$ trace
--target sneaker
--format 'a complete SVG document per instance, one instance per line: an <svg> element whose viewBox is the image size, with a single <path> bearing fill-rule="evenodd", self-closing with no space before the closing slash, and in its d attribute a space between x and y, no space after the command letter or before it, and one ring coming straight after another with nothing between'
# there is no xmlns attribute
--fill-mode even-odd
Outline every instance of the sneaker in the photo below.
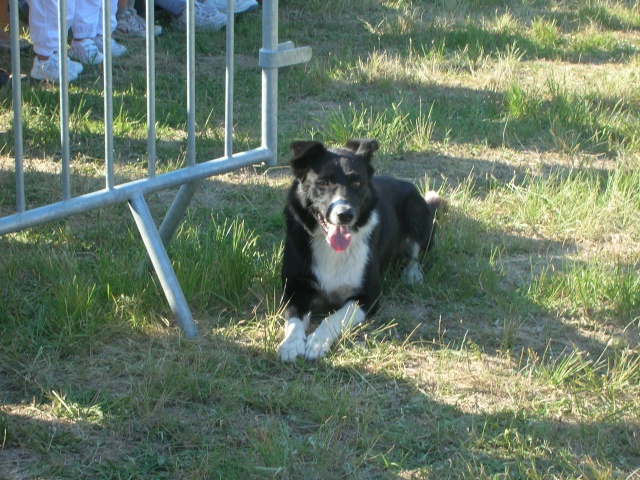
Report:
<svg viewBox="0 0 640 480"><path fill-rule="evenodd" d="M259 5L256 0L234 0L234 14L236 15L248 12L254 10L259 9ZM226 14L227 10L227 0L203 0L202 3L210 7L215 8L219 11Z"/></svg>
<svg viewBox="0 0 640 480"><path fill-rule="evenodd" d="M47 60L40 60L36 55L30 74L31 78L38 80L45 80L58 83L60 81L59 74L59 59L58 52L54 52ZM78 79L78 73L70 68L68 70L68 81L72 81Z"/></svg>
<svg viewBox="0 0 640 480"><path fill-rule="evenodd" d="M146 21L137 14L136 10L132 8L128 8L124 12L116 13L116 19L117 23L115 31L120 34L133 37L138 37L142 38L146 37ZM162 26L154 25L154 36L159 36L162 32Z"/></svg>
<svg viewBox="0 0 640 480"><path fill-rule="evenodd" d="M111 41L111 53L112 57L120 57L126 54L127 50L125 46L118 43L112 38ZM101 53L104 54L103 47L104 40L102 35L98 35L93 40L96 46Z"/></svg>
<svg viewBox="0 0 640 480"><path fill-rule="evenodd" d="M101 64L103 61L103 56L93 40L89 38L85 38L78 41L73 39L69 52L69 57L84 64L95 65Z"/></svg>
<svg viewBox="0 0 640 480"><path fill-rule="evenodd" d="M226 26L227 18L225 14L219 12L216 8L208 6L195 0L194 5L194 18L195 28L198 30L214 29L219 30ZM173 18L172 25L179 30L186 30L187 16L186 4L185 7L180 15Z"/></svg>
<svg viewBox="0 0 640 480"><path fill-rule="evenodd" d="M74 61L68 58L67 57L68 65L68 72L73 72L77 75L78 75L83 72L84 68L82 64L82 63Z"/></svg>

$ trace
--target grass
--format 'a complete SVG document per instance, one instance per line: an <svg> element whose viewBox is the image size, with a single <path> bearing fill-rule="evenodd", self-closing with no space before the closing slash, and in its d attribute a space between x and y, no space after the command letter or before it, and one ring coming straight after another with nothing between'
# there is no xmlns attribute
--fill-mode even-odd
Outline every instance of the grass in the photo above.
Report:
<svg viewBox="0 0 640 480"><path fill-rule="evenodd" d="M278 167L246 169L204 181L168 251L202 336L195 341L182 338L155 275L149 271L141 240L126 205L96 211L0 237L0 478L217 478L632 479L640 477L640 274L640 174L639 11L636 2L625 0L556 1L456 0L451 2L346 0L296 2L280 0L280 39L314 47L311 63L280 70L279 163ZM440 219L434 248L424 257L425 283L407 289L396 270L386 276L381 310L375 319L341 340L325 360L284 365L274 355L282 334L279 274L284 225L281 213L288 183L287 144L294 139L313 138L337 145L355 136L373 136L381 143L375 164L378 172L412 179L422 190L437 189L450 203ZM60 198L58 92L54 86L24 81L23 89L27 201L29 208ZM146 175L146 111L143 42L124 39L130 54L114 62L114 145L118 182ZM166 33L156 39L158 172L183 165L186 155L185 42L158 11ZM102 80L100 68L90 66L70 88L73 195L103 188ZM224 32L197 34L197 158L214 159L223 153ZM261 19L256 11L236 21L235 150L260 146L260 76L257 67ZM15 206L11 92L0 91L0 215L10 214ZM147 198L155 218L161 218L176 192L168 191ZM21 52L22 71L28 74L33 53ZM10 54L0 52L2 66L10 65Z"/></svg>

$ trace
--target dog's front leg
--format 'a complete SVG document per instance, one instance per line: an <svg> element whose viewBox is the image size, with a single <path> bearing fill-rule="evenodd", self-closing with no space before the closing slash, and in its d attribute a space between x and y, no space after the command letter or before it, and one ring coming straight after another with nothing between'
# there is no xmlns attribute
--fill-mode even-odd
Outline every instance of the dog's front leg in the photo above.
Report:
<svg viewBox="0 0 640 480"><path fill-rule="evenodd" d="M277 352L279 359L286 362L294 361L299 356L303 356L305 353L306 333L309 323L310 314L306 314L301 321L298 317L290 317L287 321L285 328L285 337L278 347Z"/></svg>
<svg viewBox="0 0 640 480"><path fill-rule="evenodd" d="M363 309L358 306L357 302L353 301L349 301L339 310L325 318L319 326L307 339L306 345L305 358L309 360L314 360L326 356L331 346L342 333L364 321L366 315Z"/></svg>

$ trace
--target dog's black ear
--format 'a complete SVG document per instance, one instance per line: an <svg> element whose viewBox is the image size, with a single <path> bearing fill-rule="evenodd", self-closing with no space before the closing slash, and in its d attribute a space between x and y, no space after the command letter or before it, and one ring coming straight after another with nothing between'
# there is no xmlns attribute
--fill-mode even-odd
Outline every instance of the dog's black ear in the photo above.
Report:
<svg viewBox="0 0 640 480"><path fill-rule="evenodd" d="M311 161L318 156L326 152L325 146L321 143L316 141L295 141L290 144L291 154L291 159L290 164L294 175L299 178L303 176L305 172L308 168Z"/></svg>
<svg viewBox="0 0 640 480"><path fill-rule="evenodd" d="M374 139L365 138L363 139L352 139L348 141L344 147L348 149L359 155L370 157L379 149L379 143Z"/></svg>

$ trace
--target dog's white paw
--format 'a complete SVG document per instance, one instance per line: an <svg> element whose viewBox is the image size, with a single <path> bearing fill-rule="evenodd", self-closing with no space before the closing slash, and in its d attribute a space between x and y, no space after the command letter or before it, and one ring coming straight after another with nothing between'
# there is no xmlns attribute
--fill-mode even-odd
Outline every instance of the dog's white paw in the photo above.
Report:
<svg viewBox="0 0 640 480"><path fill-rule="evenodd" d="M317 330L307 337L305 356L306 360L314 360L325 357L328 353L333 342L333 339L331 335L327 335L321 325Z"/></svg>
<svg viewBox="0 0 640 480"><path fill-rule="evenodd" d="M278 346L277 353L279 360L286 362L293 362L298 357L305 355L305 350L306 342L304 336L292 336L294 335L288 337Z"/></svg>
<svg viewBox="0 0 640 480"><path fill-rule="evenodd" d="M286 362L293 362L296 358L305 354L306 332L306 328L310 317L307 315L301 320L295 317L291 317L287 322L285 329L285 338L278 347L277 354L279 359Z"/></svg>

